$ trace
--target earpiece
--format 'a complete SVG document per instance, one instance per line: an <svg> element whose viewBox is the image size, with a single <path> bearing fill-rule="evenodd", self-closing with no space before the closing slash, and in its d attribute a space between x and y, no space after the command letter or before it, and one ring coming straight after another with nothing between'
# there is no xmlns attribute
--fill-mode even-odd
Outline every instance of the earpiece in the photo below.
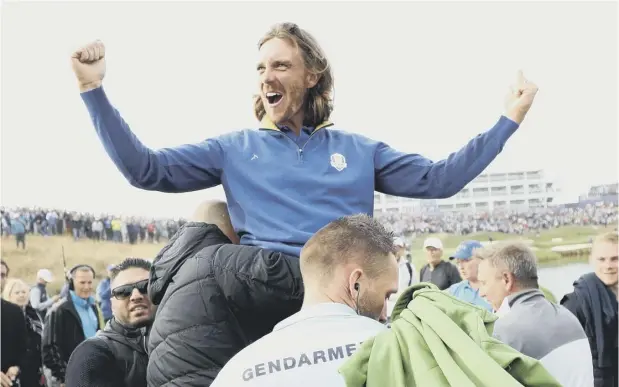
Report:
<svg viewBox="0 0 619 387"><path fill-rule="evenodd" d="M359 291L360 286L359 283L355 283L354 285L354 289L357 291Z"/></svg>

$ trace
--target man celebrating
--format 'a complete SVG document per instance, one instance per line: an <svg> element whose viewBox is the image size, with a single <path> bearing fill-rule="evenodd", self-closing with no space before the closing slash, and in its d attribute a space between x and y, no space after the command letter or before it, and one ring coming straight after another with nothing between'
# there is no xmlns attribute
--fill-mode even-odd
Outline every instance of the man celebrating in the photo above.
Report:
<svg viewBox="0 0 619 387"><path fill-rule="evenodd" d="M451 197L476 177L492 162L521 123L532 104L537 88L520 74L506 105L506 112L489 131L475 137L467 145L444 160L434 162L417 154L402 153L381 142L331 128L333 76L329 62L312 36L293 23L284 23L274 27L259 41L259 58L257 68L259 95L255 101L255 114L260 121L259 130L245 130L206 140L200 143L155 151L143 145L108 99L102 85L105 72L105 47L99 40L75 52L72 62L82 96L103 146L117 167L132 185L142 189L165 192L187 192L224 185L232 223L238 233L242 233L241 244L258 246L298 256L302 246L318 229L336 218L357 213L373 213L374 190L391 195L429 199Z"/></svg>
<svg viewBox="0 0 619 387"><path fill-rule="evenodd" d="M98 332L96 336L81 343L73 352L68 363L66 373L66 387L109 386L146 387L146 372L148 361L145 336L154 316L154 308L146 294L151 265L147 260L136 258L127 258L118 265L110 268L109 273L111 292L111 305L113 317L107 324L103 331Z"/></svg>
<svg viewBox="0 0 619 387"><path fill-rule="evenodd" d="M387 329L383 323L387 320L386 299L398 290L398 267L392 235L376 220L364 215L342 217L322 228L309 240L301 252L300 262L305 291L302 310L279 323L272 332L244 349L228 362L215 381L212 386L288 386L300 384L306 386L345 386L344 380L337 369L356 349L363 341Z"/></svg>
<svg viewBox="0 0 619 387"><path fill-rule="evenodd" d="M254 102L256 119L260 120L259 130L244 130L209 139L199 143L154 151L143 145L108 99L102 86L105 70L105 46L97 40L72 54L72 62L82 96L103 146L117 167L132 185L142 189L166 192L189 192L224 184L231 222L241 242L228 250L240 267L248 267L256 256L264 257L273 273L290 272L290 260L296 260L304 244L319 229L339 217L360 213L373 214L374 190L392 195L421 198L440 198L452 196L484 170L501 151L508 139L520 125L532 104L537 88L520 74L507 103L506 112L489 131L474 138L463 148L442 161L434 162L417 154L401 153L383 143L352 133L331 129L333 76L329 62L315 39L295 24L285 23L274 26L260 41L257 69L259 92ZM217 361L207 367L214 371L231 356L219 353L224 342L240 351L248 338L219 336L206 336L201 343L181 343L185 347L198 346ZM172 380L171 370L160 369L166 379L157 379L157 384ZM208 379L193 378L195 385L208 385ZM252 334L267 334L273 327L265 327ZM298 307L296 298L291 305L282 305L282 309ZM202 292L216 292L215 288L203 288ZM290 293L290 289L278 289L283 294ZM259 310L259 301L252 303Z"/></svg>

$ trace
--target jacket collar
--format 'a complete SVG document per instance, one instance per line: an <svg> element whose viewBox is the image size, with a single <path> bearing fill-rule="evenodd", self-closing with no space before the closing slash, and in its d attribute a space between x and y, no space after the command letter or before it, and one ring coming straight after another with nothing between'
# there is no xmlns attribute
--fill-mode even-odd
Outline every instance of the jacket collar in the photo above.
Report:
<svg viewBox="0 0 619 387"><path fill-rule="evenodd" d="M280 131L280 128L270 119L265 115L262 119L260 123L260 128L263 129L268 129L273 130ZM315 130L317 130L328 127L333 125L334 124L328 121L325 121L316 127Z"/></svg>
<svg viewBox="0 0 619 387"><path fill-rule="evenodd" d="M274 327L273 331L279 330L299 322L312 318L322 316L355 316L357 315L356 311L347 305L339 303L322 303L314 305L300 309L302 310L279 323Z"/></svg>
<svg viewBox="0 0 619 387"><path fill-rule="evenodd" d="M129 327L117 321L115 317L114 317L107 322L105 329L107 331L113 331L125 337L131 338L135 338L139 337L144 334L143 328L137 328Z"/></svg>
<svg viewBox="0 0 619 387"><path fill-rule="evenodd" d="M499 308L496 312L497 316L501 317L508 313L514 306L518 304L523 303L531 299L538 297L545 299L544 293L538 289L526 289L512 294L504 298L503 302Z"/></svg>

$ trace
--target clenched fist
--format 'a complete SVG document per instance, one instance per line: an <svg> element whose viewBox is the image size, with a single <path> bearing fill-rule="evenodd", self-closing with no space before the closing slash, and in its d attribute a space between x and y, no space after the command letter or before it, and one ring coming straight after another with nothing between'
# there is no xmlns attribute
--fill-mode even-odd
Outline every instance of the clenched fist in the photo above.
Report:
<svg viewBox="0 0 619 387"><path fill-rule="evenodd" d="M510 92L506 98L506 116L515 122L521 124L532 105L534 98L538 91L538 87L533 83L527 80L521 71L519 71L517 77L517 81L511 88Z"/></svg>
<svg viewBox="0 0 619 387"><path fill-rule="evenodd" d="M77 78L81 92L85 92L100 87L106 71L105 58L105 46L101 41L97 40L79 49L73 53L71 58L73 70Z"/></svg>

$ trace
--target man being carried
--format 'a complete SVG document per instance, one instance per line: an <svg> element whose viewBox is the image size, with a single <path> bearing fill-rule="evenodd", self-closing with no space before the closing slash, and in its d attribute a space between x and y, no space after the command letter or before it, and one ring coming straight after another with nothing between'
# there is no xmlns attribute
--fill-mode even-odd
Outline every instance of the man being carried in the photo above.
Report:
<svg viewBox="0 0 619 387"><path fill-rule="evenodd" d="M259 92L254 102L256 118L260 121L259 130L243 130L208 139L199 143L154 151L142 144L110 102L102 86L105 70L105 47L99 40L73 53L72 62L82 96L103 146L117 167L131 184L142 189L166 192L189 192L224 184L232 224L241 244L225 249L231 257L220 256L222 260L236 259L240 267L248 267L256 257L263 257L265 264L272 268L272 275L293 275L289 269L298 258L301 248L317 230L339 217L361 213L373 214L374 191L411 198L442 198L452 196L481 173L500 152L524 119L538 90L520 74L510 94L505 113L490 130L475 137L467 145L444 160L435 162L417 154L400 152L383 143L360 135L331 128L333 77L330 64L316 40L307 32L292 23L283 23L273 27L258 43L259 58L256 66ZM236 352L249 343L244 333L233 337L214 333L196 342L180 342L171 344L172 357L178 348L190 348L194 351L211 353L214 363L199 365L204 369L217 370ZM174 379L173 374L183 374L183 369L159 369L161 377L152 382L161 385ZM207 302L217 299L218 288L203 288ZM251 336L267 334L274 327L265 325L254 329ZM247 310L230 305L228 309L246 317L251 317ZM281 305L282 310L301 307L295 298L289 306ZM293 294L289 287L270 290L287 295ZM209 378L197 377L192 383L203 386ZM289 280L290 287L301 282L301 277ZM155 274L164 275L155 262ZM257 308L263 300L251 300ZM268 285L276 278L264 278ZM217 243L230 243L218 238Z"/></svg>

